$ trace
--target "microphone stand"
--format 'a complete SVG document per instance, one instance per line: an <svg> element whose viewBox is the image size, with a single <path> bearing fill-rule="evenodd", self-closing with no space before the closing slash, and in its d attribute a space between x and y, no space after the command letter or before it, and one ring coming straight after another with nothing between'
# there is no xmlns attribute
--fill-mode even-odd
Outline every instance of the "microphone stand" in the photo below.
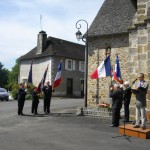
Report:
<svg viewBox="0 0 150 150"><path fill-rule="evenodd" d="M124 129L123 127L124 131L123 135L113 137L111 138L123 137L129 141L130 142L131 142L130 137L132 136L127 136L125 132L125 105L124 108L124 122L123 120L124 124ZM132 87L137 79L133 81L131 85L130 87L129 85L129 87L124 90L126 90ZM123 94L124 94L124 93L123 92Z"/></svg>

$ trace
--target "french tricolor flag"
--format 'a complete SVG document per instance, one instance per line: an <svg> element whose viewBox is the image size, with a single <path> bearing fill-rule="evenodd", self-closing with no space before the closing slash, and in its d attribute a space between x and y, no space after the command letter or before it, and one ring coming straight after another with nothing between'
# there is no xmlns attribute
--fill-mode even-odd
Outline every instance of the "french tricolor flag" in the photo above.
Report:
<svg viewBox="0 0 150 150"><path fill-rule="evenodd" d="M115 81L121 84L123 84L123 81L121 76L121 72L120 68L118 55L116 55L116 60L114 73L113 78Z"/></svg>
<svg viewBox="0 0 150 150"><path fill-rule="evenodd" d="M111 76L112 72L111 74L111 66L110 59L110 55L108 56L107 57L99 66L92 74L91 77L91 79L98 79L96 78Z"/></svg>
<svg viewBox="0 0 150 150"><path fill-rule="evenodd" d="M62 66L61 62L59 62L58 67L58 71L55 78L53 85L53 88L55 88L59 86L62 81L61 74L61 70Z"/></svg>

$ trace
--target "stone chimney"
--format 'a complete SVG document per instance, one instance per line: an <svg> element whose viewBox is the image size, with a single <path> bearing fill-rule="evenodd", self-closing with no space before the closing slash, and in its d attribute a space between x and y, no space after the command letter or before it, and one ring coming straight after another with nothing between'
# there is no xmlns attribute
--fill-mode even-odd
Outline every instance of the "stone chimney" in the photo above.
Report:
<svg viewBox="0 0 150 150"><path fill-rule="evenodd" d="M45 31L40 31L38 35L37 42L37 54L41 54L46 47L47 45L47 35Z"/></svg>

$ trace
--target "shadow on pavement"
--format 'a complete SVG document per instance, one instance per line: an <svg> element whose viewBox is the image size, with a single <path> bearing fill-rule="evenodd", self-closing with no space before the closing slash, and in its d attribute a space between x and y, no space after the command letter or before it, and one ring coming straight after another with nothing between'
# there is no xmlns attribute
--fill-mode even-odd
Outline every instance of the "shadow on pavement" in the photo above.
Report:
<svg viewBox="0 0 150 150"><path fill-rule="evenodd" d="M59 117L67 117L65 116L69 117L73 117L71 116L75 114L73 113L51 113L51 117L52 116L56 117L54 116Z"/></svg>
<svg viewBox="0 0 150 150"><path fill-rule="evenodd" d="M47 117L51 115L41 114L35 114L37 115L31 114L32 115L28 114L23 114L25 115L21 115L21 117L25 117L23 116L28 117L26 116L31 117Z"/></svg>

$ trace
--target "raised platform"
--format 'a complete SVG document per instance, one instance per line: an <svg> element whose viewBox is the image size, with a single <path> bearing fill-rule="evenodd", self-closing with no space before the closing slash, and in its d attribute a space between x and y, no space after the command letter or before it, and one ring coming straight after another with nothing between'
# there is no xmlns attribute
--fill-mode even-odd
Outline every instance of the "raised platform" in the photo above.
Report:
<svg viewBox="0 0 150 150"><path fill-rule="evenodd" d="M143 130L140 128L133 128L133 125L131 124L126 124L125 127L125 133L126 135L135 137L145 139L150 139L150 127L144 130ZM119 127L119 132L120 134L124 134L124 125L120 126Z"/></svg>

